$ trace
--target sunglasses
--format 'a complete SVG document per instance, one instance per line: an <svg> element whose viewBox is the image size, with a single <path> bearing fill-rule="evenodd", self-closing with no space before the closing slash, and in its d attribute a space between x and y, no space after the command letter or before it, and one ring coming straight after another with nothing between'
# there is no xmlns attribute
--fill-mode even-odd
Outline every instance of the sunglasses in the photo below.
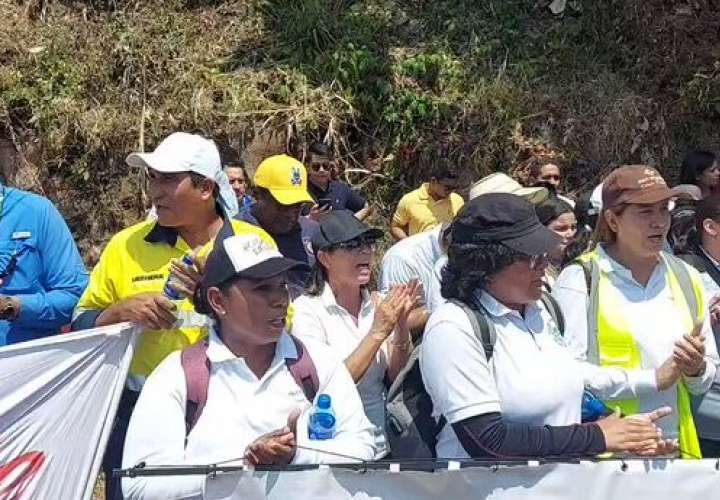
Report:
<svg viewBox="0 0 720 500"><path fill-rule="evenodd" d="M543 268L547 266L550 262L548 254L544 252L544 254L524 256L522 259L527 261L529 266L531 270L538 270Z"/></svg>
<svg viewBox="0 0 720 500"><path fill-rule="evenodd" d="M310 170L314 172L318 172L321 170L323 170L327 172L331 171L334 165L334 164L330 162L318 163L311 163L310 166Z"/></svg>
<svg viewBox="0 0 720 500"><path fill-rule="evenodd" d="M539 254L533 255L529 255L518 252L518 256L517 259L521 261L527 262L531 270L538 270L549 265L550 259L548 253ZM517 251L510 247L502 243L499 243L514 252L517 252Z"/></svg>
<svg viewBox="0 0 720 500"><path fill-rule="evenodd" d="M375 249L376 243L375 239L369 238L361 238L363 237L340 243L334 245L334 249L345 250L351 252L359 252L363 250L369 249L371 251Z"/></svg>

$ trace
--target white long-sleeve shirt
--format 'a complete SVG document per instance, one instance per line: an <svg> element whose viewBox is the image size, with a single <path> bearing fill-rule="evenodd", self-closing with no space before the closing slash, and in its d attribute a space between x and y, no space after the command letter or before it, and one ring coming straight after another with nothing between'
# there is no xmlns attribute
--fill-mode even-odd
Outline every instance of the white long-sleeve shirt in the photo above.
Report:
<svg viewBox="0 0 720 500"><path fill-rule="evenodd" d="M169 355L147 379L131 419L125 444L123 468L130 468L143 461L149 467L163 465L199 465L231 461L243 456L247 446L260 436L286 426L288 416L295 407L304 410L297 422L297 445L339 453L364 460L372 460L374 453L372 427L364 413L355 385L342 360L325 346L309 340L303 341L317 369L319 382L319 394L330 394L337 420L335 438L322 441L309 441L307 420L311 406L286 367L285 358L297 358L297 351L291 338L284 332L277 343L276 354L267 371L259 380L242 359L235 356L213 331L206 354L212 363L206 405L202 414L186 439L185 421L186 383L178 352ZM123 493L129 499L202 499L205 477L201 475L123 478ZM348 462L353 460L298 448L292 463L297 464Z"/></svg>
<svg viewBox="0 0 720 500"><path fill-rule="evenodd" d="M664 264L657 264L645 288L632 277L631 271L613 260L600 245L599 250L599 265L602 272L607 273L617 292L618 314L622 315L632 332L640 351L642 369L631 371L637 377L647 380L654 379L654 370L672 355L674 343L687 333L684 322L686 313L676 307L666 276L667 269ZM587 356L587 340L588 336L587 313L589 302L586 280L582 268L578 265L571 265L562 271L553 288L553 295L561 306L565 319L565 343L577 360L585 360ZM655 390L639 394L640 412L647 412L662 406L669 406L674 409L673 413L659 422L666 438L676 438L678 428L677 395L676 385L665 391ZM704 373L697 377L683 377L687 387L692 394L702 394L709 389L715 376L719 359L708 316L706 316L701 330L706 339L706 368ZM614 397L622 400L622 395ZM690 273L697 274L693 268Z"/></svg>

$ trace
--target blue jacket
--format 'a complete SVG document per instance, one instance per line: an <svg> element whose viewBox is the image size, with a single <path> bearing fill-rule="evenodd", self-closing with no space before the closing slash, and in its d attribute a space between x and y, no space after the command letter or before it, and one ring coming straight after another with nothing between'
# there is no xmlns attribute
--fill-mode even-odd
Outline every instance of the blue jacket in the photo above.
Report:
<svg viewBox="0 0 720 500"><path fill-rule="evenodd" d="M45 198L28 192L0 185L0 195L3 199L0 209L0 295L17 297L21 303L19 316L14 321L0 321L0 346L47 336L59 333L62 326L70 323L72 312L88 282L88 275L72 236L63 218L51 202Z"/></svg>

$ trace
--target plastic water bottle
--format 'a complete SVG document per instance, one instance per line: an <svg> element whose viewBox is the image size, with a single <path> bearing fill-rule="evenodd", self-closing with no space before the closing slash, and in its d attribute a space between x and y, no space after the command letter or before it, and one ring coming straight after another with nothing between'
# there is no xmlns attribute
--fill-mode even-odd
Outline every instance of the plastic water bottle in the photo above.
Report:
<svg viewBox="0 0 720 500"><path fill-rule="evenodd" d="M180 300L183 298L171 285L173 279L171 274L167 279L164 285L163 289L163 293L168 299L173 300ZM190 254L186 254L182 256L181 262L186 266L193 266L194 264L193 258Z"/></svg>
<svg viewBox="0 0 720 500"><path fill-rule="evenodd" d="M310 415L308 425L309 439L314 440L323 440L332 439L335 435L336 418L335 413L331 406L331 397L326 394L319 394L317 402Z"/></svg>
<svg viewBox="0 0 720 500"><path fill-rule="evenodd" d="M598 399L592 392L586 389L583 393L582 399L581 414L582 422L595 422L601 417L614 413L605 404L602 400Z"/></svg>

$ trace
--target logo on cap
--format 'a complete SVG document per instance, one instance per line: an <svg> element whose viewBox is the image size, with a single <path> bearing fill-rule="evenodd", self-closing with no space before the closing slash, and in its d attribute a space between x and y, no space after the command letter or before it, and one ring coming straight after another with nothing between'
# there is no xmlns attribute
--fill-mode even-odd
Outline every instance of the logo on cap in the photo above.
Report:
<svg viewBox="0 0 720 500"><path fill-rule="evenodd" d="M641 189L645 189L657 185L665 186L666 184L664 180L656 170L650 169L645 169L642 173L646 175L638 179L638 185Z"/></svg>
<svg viewBox="0 0 720 500"><path fill-rule="evenodd" d="M252 237L244 240L242 246L242 251L246 252L251 253L257 256L269 250L272 251L272 247L259 237Z"/></svg>
<svg viewBox="0 0 720 500"><path fill-rule="evenodd" d="M302 184L302 180L301 171L299 167L295 166L291 168L291 177L290 181L293 186L299 186Z"/></svg>

